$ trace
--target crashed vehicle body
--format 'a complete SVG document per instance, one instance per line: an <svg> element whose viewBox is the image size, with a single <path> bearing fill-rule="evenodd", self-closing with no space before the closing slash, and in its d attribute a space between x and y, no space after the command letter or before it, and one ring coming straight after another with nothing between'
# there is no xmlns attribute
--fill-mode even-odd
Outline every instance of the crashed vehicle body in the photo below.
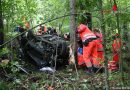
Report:
<svg viewBox="0 0 130 90"><path fill-rule="evenodd" d="M32 31L33 30L28 30L28 32L21 36L20 43L21 43L20 48L22 51L22 52L20 56L21 56L25 58L25 60L29 60L39 67L54 66L55 62L56 59L56 61L57 66L65 65L68 64L69 53L68 46L68 42L64 40L65 39L55 34L51 34L47 33L39 36L34 34Z"/></svg>

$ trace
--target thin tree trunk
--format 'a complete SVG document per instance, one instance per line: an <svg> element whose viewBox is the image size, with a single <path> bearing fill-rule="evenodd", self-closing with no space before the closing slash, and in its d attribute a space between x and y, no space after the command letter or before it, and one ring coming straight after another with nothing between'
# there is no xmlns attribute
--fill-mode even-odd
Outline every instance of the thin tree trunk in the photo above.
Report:
<svg viewBox="0 0 130 90"><path fill-rule="evenodd" d="M108 76L109 78L108 69L108 59L107 58L105 48L106 50L106 34L104 21L103 8L103 4L102 6L103 1L102 0L98 0L98 5L100 12L100 16L101 28L103 35L103 41L104 51L105 65L105 84L106 90L109 90L109 85Z"/></svg>
<svg viewBox="0 0 130 90"><path fill-rule="evenodd" d="M75 11L76 0L70 0L70 12L72 15L70 17L70 30L71 28L70 33L70 39L72 47L72 53L74 56L74 63L77 75L77 79L78 78L78 74L76 66L76 60L75 55L76 57L76 50L77 52L76 47L76 22L75 17L76 9Z"/></svg>
<svg viewBox="0 0 130 90"><path fill-rule="evenodd" d="M121 42L121 46L119 52L120 53L119 56L119 67L121 74L122 82L123 80L123 67L122 54L122 49L121 51L122 46L122 42ZM120 28L119 19L119 15L118 11L119 11L117 7L117 13L115 13L116 17L117 24L117 28L120 36L121 41L122 41L122 32ZM114 0L114 4L117 5L116 0Z"/></svg>
<svg viewBox="0 0 130 90"><path fill-rule="evenodd" d="M70 40L73 46L73 48L72 48L75 53L76 50L76 35L75 30L76 32L76 26L75 13L76 13L75 9L75 5L76 1L74 0L70 0L70 12L72 15L70 17L70 30L71 28L70 33Z"/></svg>
<svg viewBox="0 0 130 90"><path fill-rule="evenodd" d="M130 54L129 56L130 52L130 33L128 27L129 24L127 23L130 22L126 19L124 22L124 26L123 30L124 32L123 36L124 36L127 49L127 53L126 51L125 55L126 53L125 58L127 60L128 68L128 79L130 82L130 63L129 58L130 60ZM126 12L130 11L129 10L127 7L128 7L127 2L126 4ZM125 0L125 1L126 1L127 0ZM126 16L126 18L127 18L127 17ZM126 38L126 36L127 36L127 37Z"/></svg>
<svg viewBox="0 0 130 90"><path fill-rule="evenodd" d="M0 44L1 46L4 42L4 35L3 28L4 30L3 24L2 11L2 1L0 0Z"/></svg>
<svg viewBox="0 0 130 90"><path fill-rule="evenodd" d="M75 15L74 15L76 11L75 10L75 5L76 1L74 0L70 0L70 13L72 14L70 18L70 39L72 47L72 53L75 57L76 47L76 33L75 32L76 28L76 24ZM77 60L74 60L74 64L75 62Z"/></svg>

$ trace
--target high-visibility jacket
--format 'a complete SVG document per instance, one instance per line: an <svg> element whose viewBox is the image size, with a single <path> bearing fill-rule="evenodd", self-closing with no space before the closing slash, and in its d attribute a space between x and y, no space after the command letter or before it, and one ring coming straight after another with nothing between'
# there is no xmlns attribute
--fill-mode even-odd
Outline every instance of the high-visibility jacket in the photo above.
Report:
<svg viewBox="0 0 130 90"><path fill-rule="evenodd" d="M113 42L112 46L113 52L113 61L118 62L119 60L119 50L121 46L121 42L120 39L115 39Z"/></svg>
<svg viewBox="0 0 130 90"><path fill-rule="evenodd" d="M88 43L95 39L96 39L96 37L94 33L85 25L84 24L80 24L78 28L78 32L82 41L84 45L88 45Z"/></svg>
<svg viewBox="0 0 130 90"><path fill-rule="evenodd" d="M99 61L97 59L97 46L96 35L85 25L81 24L80 26L79 24L78 31L79 35L82 40L83 44L83 59L87 67L93 67L91 66L99 67Z"/></svg>
<svg viewBox="0 0 130 90"><path fill-rule="evenodd" d="M100 63L99 63L97 49L97 42L98 41L94 40L90 42L89 43L87 46L83 46L83 58L87 67L92 67L93 66L98 68Z"/></svg>
<svg viewBox="0 0 130 90"><path fill-rule="evenodd" d="M98 37L97 42L97 47L98 59L101 65L104 61L104 54L102 42L103 41L102 38L103 38L101 33L97 32L95 33L94 34Z"/></svg>

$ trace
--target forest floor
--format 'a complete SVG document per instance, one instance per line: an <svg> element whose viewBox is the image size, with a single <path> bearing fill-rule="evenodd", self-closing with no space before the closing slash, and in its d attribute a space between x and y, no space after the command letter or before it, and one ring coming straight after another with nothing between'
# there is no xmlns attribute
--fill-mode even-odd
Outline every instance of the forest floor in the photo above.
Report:
<svg viewBox="0 0 130 90"><path fill-rule="evenodd" d="M1 76L0 86L0 90L105 90L105 74L103 73L99 73L91 75L86 74L84 69L78 68L78 75L77 77L77 72L74 70L69 68L65 68L56 71L55 74L52 74L45 72L34 71L29 74L21 73L11 74L11 73L6 75L6 77L2 78ZM130 90L130 82L128 78L128 74L127 72L123 72L123 83L122 81L121 74L119 71L115 71L113 72L109 72L109 78L108 78L110 85L111 90Z"/></svg>

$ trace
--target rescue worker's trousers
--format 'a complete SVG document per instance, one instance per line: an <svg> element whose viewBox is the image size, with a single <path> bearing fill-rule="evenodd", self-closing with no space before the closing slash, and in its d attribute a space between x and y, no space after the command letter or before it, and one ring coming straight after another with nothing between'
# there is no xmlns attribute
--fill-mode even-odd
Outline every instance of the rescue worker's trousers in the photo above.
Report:
<svg viewBox="0 0 130 90"><path fill-rule="evenodd" d="M98 68L99 66L99 61L97 59L98 54L97 51L97 44L96 40L94 40L90 42L89 43L87 46L83 46L83 58L85 63L87 67L92 67L93 66Z"/></svg>

